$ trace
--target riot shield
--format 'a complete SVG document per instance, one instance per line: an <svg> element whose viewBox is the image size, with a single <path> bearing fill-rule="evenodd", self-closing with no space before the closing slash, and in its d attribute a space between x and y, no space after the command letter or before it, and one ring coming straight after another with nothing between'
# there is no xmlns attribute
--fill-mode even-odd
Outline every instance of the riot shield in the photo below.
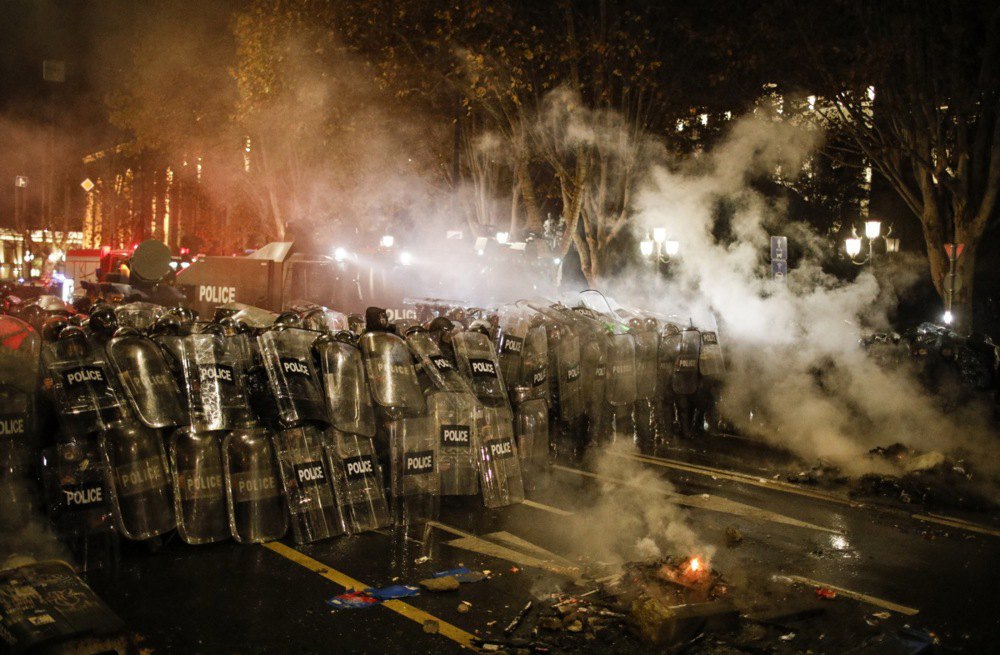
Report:
<svg viewBox="0 0 1000 655"><path fill-rule="evenodd" d="M37 389L37 375L41 346L41 342L38 333L27 323L11 316L0 316L0 385L7 387L25 394L33 394Z"/></svg>
<svg viewBox="0 0 1000 655"><path fill-rule="evenodd" d="M444 356L436 343L427 333L417 331L406 336L406 343L421 364L426 375L436 390L451 392L466 392L471 393L472 389L466 380L448 358Z"/></svg>
<svg viewBox="0 0 1000 655"><path fill-rule="evenodd" d="M159 347L148 338L135 334L113 338L107 345L108 358L135 413L142 422L153 429L180 425L185 422L185 416L176 382Z"/></svg>
<svg viewBox="0 0 1000 655"><path fill-rule="evenodd" d="M481 403L488 407L502 407L510 414L510 405L493 345L487 336L481 333L465 331L454 334L453 341L459 369L470 382L474 393Z"/></svg>
<svg viewBox="0 0 1000 655"><path fill-rule="evenodd" d="M523 374L524 346L530 327L530 316L521 308L514 306L502 307L499 313L499 327L497 343L497 349L501 374L509 388L525 384L525 379Z"/></svg>
<svg viewBox="0 0 1000 655"><path fill-rule="evenodd" d="M550 400L548 375L549 367L548 341L544 325L538 325L530 328L527 332L523 348L522 367L524 384L530 388L530 397L541 400L548 404Z"/></svg>
<svg viewBox="0 0 1000 655"><path fill-rule="evenodd" d="M289 512L293 539L298 544L308 543L343 534L344 529L334 496L332 483L325 458L323 434L311 424L299 427L286 429L274 435L275 449L282 483Z"/></svg>
<svg viewBox="0 0 1000 655"><path fill-rule="evenodd" d="M657 360L659 341L659 336L657 332L645 330L640 330L633 333L635 344L635 367L636 389L637 399L650 399L655 398L657 391Z"/></svg>
<svg viewBox="0 0 1000 655"><path fill-rule="evenodd" d="M181 365L183 374L183 389L187 402L192 427L198 432L231 429L240 423L248 414L246 395L243 388L243 360L235 338L212 334L192 334L178 339L175 344L180 348Z"/></svg>
<svg viewBox="0 0 1000 655"><path fill-rule="evenodd" d="M317 306L312 306L299 310L302 316L303 328L318 332L332 334L350 329L347 317L345 314L323 307Z"/></svg>
<svg viewBox="0 0 1000 655"><path fill-rule="evenodd" d="M115 313L119 327L129 327L141 331L148 330L163 313L164 309L161 306L146 302L133 302L121 305L114 308Z"/></svg>
<svg viewBox="0 0 1000 655"><path fill-rule="evenodd" d="M700 356L701 334L693 327L684 330L681 334L681 339L672 379L673 392L682 395L692 395L697 391L699 380L699 373L698 369Z"/></svg>
<svg viewBox="0 0 1000 655"><path fill-rule="evenodd" d="M712 378L718 378L722 377L725 371L725 364L722 349L718 339L717 333L713 331L703 331L701 334L701 346L699 360L699 372L704 376Z"/></svg>
<svg viewBox="0 0 1000 655"><path fill-rule="evenodd" d="M43 472L48 502L49 517L59 534L70 546L79 560L85 564L90 559L91 541L97 542L110 536L115 531L115 523L108 483L109 472L96 444L90 438L59 443L43 451Z"/></svg>
<svg viewBox="0 0 1000 655"><path fill-rule="evenodd" d="M328 424L326 402L319 384L319 377L313 362L312 349L317 333L295 328L272 329L260 335L257 340L272 392L277 405L278 419L283 427L293 427L308 422Z"/></svg>
<svg viewBox="0 0 1000 655"><path fill-rule="evenodd" d="M390 449L390 475L394 522L408 526L436 519L438 514L441 483L439 468L439 458L440 452L438 436L433 433L431 419L426 417L392 419L387 425Z"/></svg>
<svg viewBox="0 0 1000 655"><path fill-rule="evenodd" d="M548 408L544 400L530 397L527 387L519 387L515 392L519 399L516 403L514 422L514 429L521 460L525 489L532 489L536 486L538 477L548 466L549 451Z"/></svg>
<svg viewBox="0 0 1000 655"><path fill-rule="evenodd" d="M441 480L441 495L476 495L479 489L477 424L475 419L478 403L472 394L465 392L433 391L427 396L428 412L433 424L433 432L439 436L439 468Z"/></svg>
<svg viewBox="0 0 1000 655"><path fill-rule="evenodd" d="M230 534L238 543L259 543L280 539L288 530L288 515L282 495L274 451L269 432L263 428L251 427L234 430L224 437L222 447L223 470L225 475Z"/></svg>
<svg viewBox="0 0 1000 655"><path fill-rule="evenodd" d="M347 533L356 534L384 527L390 524L391 518L383 484L383 474L373 441L370 437L342 432L331 428L325 436L328 466L332 473L337 500Z"/></svg>
<svg viewBox="0 0 1000 655"><path fill-rule="evenodd" d="M564 423L568 423L580 417L583 411L580 378L581 369L580 364L580 342L579 337L571 332L566 332L560 336L555 349L555 357L559 402L560 418Z"/></svg>
<svg viewBox="0 0 1000 655"><path fill-rule="evenodd" d="M588 422L588 437L591 442L603 440L607 430L608 405L607 398L607 378L609 338L602 334L595 334L587 338L581 348L581 377L583 401Z"/></svg>
<svg viewBox="0 0 1000 655"><path fill-rule="evenodd" d="M42 353L44 376L43 385L53 399L64 434L71 437L81 437L113 427L122 421L125 410L121 399L112 382L112 376L102 347L83 338L71 338L45 344Z"/></svg>
<svg viewBox="0 0 1000 655"><path fill-rule="evenodd" d="M518 450L513 431L512 418L508 410L502 407L483 407L478 421L480 460L479 470L484 505L489 508L501 507L524 502L524 487Z"/></svg>
<svg viewBox="0 0 1000 655"><path fill-rule="evenodd" d="M193 431L189 428L181 428L172 435L170 442L169 455L173 479L174 506L177 519L177 528L182 539L189 544L204 544L223 540L230 536L225 490L222 458L218 436L213 433Z"/></svg>
<svg viewBox="0 0 1000 655"><path fill-rule="evenodd" d="M368 382L375 402L392 420L406 416L420 416L426 412L426 404L413 365L412 355L405 342L397 336L386 332L365 332L360 340Z"/></svg>
<svg viewBox="0 0 1000 655"><path fill-rule="evenodd" d="M171 503L167 459L159 432L137 423L101 432L100 446L108 472L107 483L119 530L125 537L134 540L143 540L165 533L175 527L175 519Z"/></svg>
<svg viewBox="0 0 1000 655"><path fill-rule="evenodd" d="M632 334L611 334L608 358L606 396L609 403L614 406L618 407L631 405L637 398L635 366L635 342Z"/></svg>
<svg viewBox="0 0 1000 655"><path fill-rule="evenodd" d="M315 345L319 360L319 367L327 404L331 425L339 431L371 437L375 435L376 429L375 416L365 377L363 361L360 349L349 343L322 338Z"/></svg>

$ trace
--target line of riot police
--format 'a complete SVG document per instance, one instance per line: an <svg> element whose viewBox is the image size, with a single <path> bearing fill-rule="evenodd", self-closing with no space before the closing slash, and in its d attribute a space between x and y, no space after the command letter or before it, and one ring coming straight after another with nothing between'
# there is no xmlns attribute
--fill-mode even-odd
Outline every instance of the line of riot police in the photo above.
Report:
<svg viewBox="0 0 1000 655"><path fill-rule="evenodd" d="M572 309L557 303L523 301L491 311L423 307L422 320L389 321L386 311L371 307L364 318L309 305L279 314L241 305L221 307L211 321L200 321L190 310L139 303L94 306L88 315L49 315L39 333L17 318L0 317L0 366L0 426L5 520L17 521L9 509L43 505L62 537L81 555L97 540L150 540L175 530L186 543L201 544L232 538L246 544L292 536L300 544L392 525L417 525L437 517L440 496L479 496L490 509L517 503L539 482L553 457L579 457L590 445L628 438L647 446L674 433L686 434L712 410L711 392L723 369L716 336L639 312L600 306L584 293L584 302ZM37 503L30 481L42 480L44 502Z"/></svg>

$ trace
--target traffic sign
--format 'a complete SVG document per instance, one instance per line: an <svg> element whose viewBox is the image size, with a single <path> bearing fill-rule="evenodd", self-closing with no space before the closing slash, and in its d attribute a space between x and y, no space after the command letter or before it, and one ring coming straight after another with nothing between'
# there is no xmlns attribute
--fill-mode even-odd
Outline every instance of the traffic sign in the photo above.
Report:
<svg viewBox="0 0 1000 655"><path fill-rule="evenodd" d="M81 182L81 186L86 192L90 192L96 185L89 179L91 178L87 178Z"/></svg>
<svg viewBox="0 0 1000 655"><path fill-rule="evenodd" d="M787 261L787 237L781 236L771 236L770 239L771 261Z"/></svg>
<svg viewBox="0 0 1000 655"><path fill-rule="evenodd" d="M945 243L944 248L949 259L956 260L960 257L964 250L965 244L961 244Z"/></svg>

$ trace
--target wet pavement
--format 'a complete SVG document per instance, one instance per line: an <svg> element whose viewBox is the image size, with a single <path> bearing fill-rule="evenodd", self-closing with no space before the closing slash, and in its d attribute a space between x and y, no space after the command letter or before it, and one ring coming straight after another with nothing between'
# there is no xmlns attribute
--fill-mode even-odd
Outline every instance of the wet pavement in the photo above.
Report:
<svg viewBox="0 0 1000 655"><path fill-rule="evenodd" d="M565 569L596 556L583 535L618 529L605 512L595 511L610 488L651 505L681 504L678 519L693 529L705 553L674 553L709 556L714 569L722 571L743 609L817 600L811 588L773 579L780 575L839 590L835 599L821 602L824 613L787 632L793 636L772 652L846 652L875 635L909 626L931 629L942 642L938 652L1000 653L995 640L1000 628L994 597L1000 585L1000 529L994 516L965 514L942 518L914 508L855 501L842 496L777 484L762 472L720 457L725 467L712 465L695 450L668 449L653 457L616 454L612 473L580 464L557 466L544 488L529 495L535 503L492 511L481 508L477 498L444 500L438 525L411 532L409 540L389 530L294 547L289 542L251 547L228 543L187 547L174 536L155 551L144 544L126 544L117 564L87 573L87 580L140 638L142 646L156 653L460 652L473 636L498 635L529 599L537 599L572 582L575 574ZM422 594L370 608L333 610L324 603L350 585L415 584L432 573L460 566L491 571L490 579L462 585L458 591ZM604 651L634 652L635 642L624 638ZM458 610L462 600L472 604L468 612ZM891 618L872 618L887 610ZM732 545L736 530L743 540Z"/></svg>

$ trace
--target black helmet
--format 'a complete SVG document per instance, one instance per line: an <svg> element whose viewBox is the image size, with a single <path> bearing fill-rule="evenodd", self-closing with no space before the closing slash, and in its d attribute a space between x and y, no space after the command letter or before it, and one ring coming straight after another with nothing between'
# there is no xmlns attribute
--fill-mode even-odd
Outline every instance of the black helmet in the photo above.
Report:
<svg viewBox="0 0 1000 655"><path fill-rule="evenodd" d="M52 342L56 341L63 330L70 325L69 321L66 316L56 315L46 319L42 325L41 330L41 334L44 341L48 342Z"/></svg>
<svg viewBox="0 0 1000 655"><path fill-rule="evenodd" d="M276 328L278 326L291 327L302 327L302 320L299 314L293 311L287 310L280 313L275 319L273 324Z"/></svg>
<svg viewBox="0 0 1000 655"><path fill-rule="evenodd" d="M428 332L449 332L455 327L451 320L443 316L439 316L430 321L427 326Z"/></svg>
<svg viewBox="0 0 1000 655"><path fill-rule="evenodd" d="M118 327L118 323L116 314L114 310L110 305L104 304L96 305L91 313L88 325L90 332L110 334L114 332Z"/></svg>
<svg viewBox="0 0 1000 655"><path fill-rule="evenodd" d="M628 326L631 331L642 331L644 327L642 319L637 318L633 318L628 321Z"/></svg>
<svg viewBox="0 0 1000 655"><path fill-rule="evenodd" d="M150 334L161 335L178 335L181 330L181 322L178 316L168 313L157 318L150 329Z"/></svg>
<svg viewBox="0 0 1000 655"><path fill-rule="evenodd" d="M370 332L377 331L388 331L390 327L390 323L387 311L383 308L371 306L367 308L365 312L365 329Z"/></svg>
<svg viewBox="0 0 1000 655"><path fill-rule="evenodd" d="M216 307L213 314L213 322L221 324L223 320L230 317L239 311L238 309L230 307Z"/></svg>
<svg viewBox="0 0 1000 655"><path fill-rule="evenodd" d="M406 328L404 332L404 336L408 336L415 333L427 332L426 328L418 323Z"/></svg>
<svg viewBox="0 0 1000 655"><path fill-rule="evenodd" d="M643 321L645 331L658 332L659 324L656 318L648 317Z"/></svg>
<svg viewBox="0 0 1000 655"><path fill-rule="evenodd" d="M477 332L488 337L490 334L490 324L484 320L478 319L471 322L470 323L467 329L470 332Z"/></svg>
<svg viewBox="0 0 1000 655"><path fill-rule="evenodd" d="M70 324L75 326L82 327L87 327L89 324L89 314L79 312L72 315L68 318Z"/></svg>
<svg viewBox="0 0 1000 655"><path fill-rule="evenodd" d="M86 333L82 328L75 326L69 325L60 331L58 339L60 342L80 340L81 341L86 341L87 337Z"/></svg>
<svg viewBox="0 0 1000 655"><path fill-rule="evenodd" d="M177 317L181 323L189 323L197 320L197 314L190 308L180 305L175 306L167 309L164 315L172 315Z"/></svg>
<svg viewBox="0 0 1000 655"><path fill-rule="evenodd" d="M114 332L113 336L114 338L131 337L136 337L141 336L140 331L132 327L126 327L120 327Z"/></svg>
<svg viewBox="0 0 1000 655"><path fill-rule="evenodd" d="M72 303L73 308L78 312L83 313L87 313L91 310L93 303L91 299L87 296L81 296L74 299Z"/></svg>

